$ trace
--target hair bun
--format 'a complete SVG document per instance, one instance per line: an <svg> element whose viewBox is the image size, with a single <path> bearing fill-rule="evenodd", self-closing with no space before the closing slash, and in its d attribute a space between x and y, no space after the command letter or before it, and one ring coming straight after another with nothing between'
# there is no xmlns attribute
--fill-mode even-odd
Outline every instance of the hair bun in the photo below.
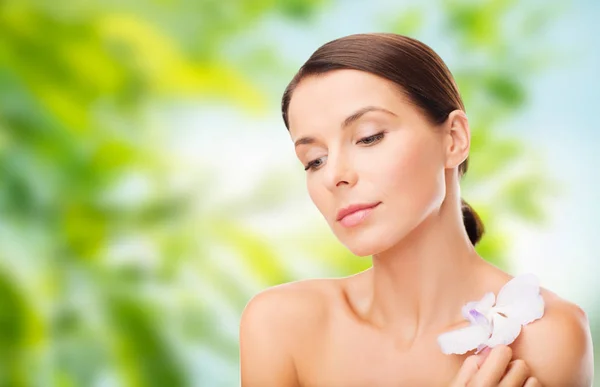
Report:
<svg viewBox="0 0 600 387"><path fill-rule="evenodd" d="M465 200L461 198L461 208L463 216L463 221L469 238L472 244L475 245L479 242L485 231L483 223L480 218L475 211Z"/></svg>

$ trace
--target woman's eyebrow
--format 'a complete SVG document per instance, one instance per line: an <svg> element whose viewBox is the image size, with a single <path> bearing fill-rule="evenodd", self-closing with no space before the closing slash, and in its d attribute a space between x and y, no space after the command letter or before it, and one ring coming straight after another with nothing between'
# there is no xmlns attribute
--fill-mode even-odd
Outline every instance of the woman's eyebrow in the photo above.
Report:
<svg viewBox="0 0 600 387"><path fill-rule="evenodd" d="M340 127L342 130L346 128L359 119L365 114L372 111L378 111L393 115L393 116L397 116L396 114L384 108L379 107L375 106L366 106L359 109L343 120ZM300 145L311 144L315 142L315 139L312 137L303 137L295 141L295 147Z"/></svg>
<svg viewBox="0 0 600 387"><path fill-rule="evenodd" d="M378 111L382 112L396 116L396 114L384 108L375 106L367 106L359 109L349 116L343 121L341 125L341 129L344 129L359 119L365 114L372 111Z"/></svg>

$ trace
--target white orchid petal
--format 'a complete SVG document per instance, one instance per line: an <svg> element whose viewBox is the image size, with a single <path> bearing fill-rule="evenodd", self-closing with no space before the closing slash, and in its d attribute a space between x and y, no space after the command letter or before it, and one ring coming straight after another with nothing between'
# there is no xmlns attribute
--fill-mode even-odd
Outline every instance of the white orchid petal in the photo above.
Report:
<svg viewBox="0 0 600 387"><path fill-rule="evenodd" d="M539 280L532 274L524 274L513 278L502 287L498 294L496 306L500 307L518 302L522 299L537 296L539 293Z"/></svg>
<svg viewBox="0 0 600 387"><path fill-rule="evenodd" d="M481 312L485 314L489 311L494 304L496 300L496 298L493 292L487 292L482 298L479 302L479 304L477 308Z"/></svg>
<svg viewBox="0 0 600 387"><path fill-rule="evenodd" d="M523 326L542 317L544 313L544 301L540 293L539 281L533 274L525 274L514 278L504 285L496 298L493 293L486 293L481 300L467 303L462 309L463 316L471 322L471 326L443 334L438 337L438 342L444 354L463 354L476 348L478 352L486 347L494 347L501 344L508 345L514 342L520 333Z"/></svg>
<svg viewBox="0 0 600 387"><path fill-rule="evenodd" d="M478 311L474 309L470 311L470 318L471 322L478 325L482 325L488 327L492 324L491 323L486 316L482 314Z"/></svg>
<svg viewBox="0 0 600 387"><path fill-rule="evenodd" d="M462 316L466 319L470 320L473 324L475 322L471 320L472 318L471 314L470 316L470 311L474 309L476 309L476 307L478 303L477 301L472 301L474 302L470 302L463 306L461 310Z"/></svg>
<svg viewBox="0 0 600 387"><path fill-rule="evenodd" d="M490 337L490 332L486 327L478 325L470 325L470 326L452 331L441 334L438 338L438 344L440 345L441 349L444 354L463 354L476 348L484 342Z"/></svg>
<svg viewBox="0 0 600 387"><path fill-rule="evenodd" d="M509 319L517 321L520 325L525 325L542 317L544 313L544 302L542 296L538 294L537 296L524 298L512 304L508 305L500 306L493 308L495 313L501 313L509 318Z"/></svg>
<svg viewBox="0 0 600 387"><path fill-rule="evenodd" d="M508 345L512 343L517 337L521 331L521 324L516 320L504 317L496 313L493 317L493 331L491 336L487 342L486 345L492 348L498 345Z"/></svg>
<svg viewBox="0 0 600 387"><path fill-rule="evenodd" d="M474 319L472 314L470 313L472 309L476 310L486 317L494 304L495 300L495 296L493 292L488 292L478 301L469 302L461 309L463 317L471 321L471 323L478 323Z"/></svg>

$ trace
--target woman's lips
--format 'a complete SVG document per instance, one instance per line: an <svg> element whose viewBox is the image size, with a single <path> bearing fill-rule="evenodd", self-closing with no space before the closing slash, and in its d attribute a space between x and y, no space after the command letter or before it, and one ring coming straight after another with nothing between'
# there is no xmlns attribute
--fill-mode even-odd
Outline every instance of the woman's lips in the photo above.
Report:
<svg viewBox="0 0 600 387"><path fill-rule="evenodd" d="M345 227L352 227L357 225L361 223L380 203L378 203L371 207L359 210L349 214L340 219L339 222Z"/></svg>

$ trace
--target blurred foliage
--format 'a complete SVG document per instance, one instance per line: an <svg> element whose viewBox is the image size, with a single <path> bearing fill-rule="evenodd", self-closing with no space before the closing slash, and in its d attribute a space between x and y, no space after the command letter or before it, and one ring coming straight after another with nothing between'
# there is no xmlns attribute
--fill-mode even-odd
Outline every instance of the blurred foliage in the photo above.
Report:
<svg viewBox="0 0 600 387"><path fill-rule="evenodd" d="M268 18L285 18L309 25L310 18L326 4L320 0L157 1L53 2L38 0L3 0L0 7L0 246L0 386L50 386L125 385L129 386L232 385L237 379L237 319L248 298L259 288L297 279L298 275L282 256L281 247L237 220L235 211L250 204L261 211L274 201L285 202L288 191L271 180L260 181L245 200L220 209L202 207L197 200L209 191L212 177L196 176L182 189L175 179L177 167L162 145L169 134L152 119L152 112L163 105L189 100L216 101L243 109L265 109L267 98L248 72L256 57L228 60L226 46ZM527 99L526 79L537 69L536 52L516 53L510 43L511 35L499 26L517 6L515 1L493 0L479 2L441 1L447 39L466 56L451 64L470 113L474 131L470 169L463 184L465 197L482 216L489 230L478 249L483 256L505 267L503 252L510 238L504 231L501 218L543 220L543 209L536 199L547 192L548 182L526 163L525 150L518 140L498 134L497 126L521 108ZM324 273L346 275L366 268L369 262L353 256L319 230L291 236L285 246L303 255ZM428 17L417 7L407 13L385 17L390 30L418 36ZM268 75L280 68L276 48L260 56L260 71ZM526 10L522 34L535 37L541 30L529 31L543 12ZM264 42L254 42L262 51Z"/></svg>
<svg viewBox="0 0 600 387"><path fill-rule="evenodd" d="M264 97L238 64L226 62L220 49L223 42L257 23L266 12L299 19L309 16L320 2L291 1L280 4L272 1L104 2L68 3L18 0L0 2L0 212L0 240L4 250L0 262L0 321L2 330L0 348L0 385L90 385L104 383L133 386L198 384L192 376L192 363L181 360L183 343L188 339L232 360L236 357L235 341L219 332L219 320L209 318L210 305L186 294L198 293L197 286L183 286L181 277L187 268L198 283L210 276L223 279L213 287L220 288L228 279L224 272L205 273L210 270L203 257L191 257L203 251L194 242L203 229L203 219L188 214L191 192L174 190L170 177L174 167L160 148L161 133L148 117L153 107L168 101L187 98L216 99L246 107L259 106ZM239 311L248 296L232 286L226 297Z"/></svg>

